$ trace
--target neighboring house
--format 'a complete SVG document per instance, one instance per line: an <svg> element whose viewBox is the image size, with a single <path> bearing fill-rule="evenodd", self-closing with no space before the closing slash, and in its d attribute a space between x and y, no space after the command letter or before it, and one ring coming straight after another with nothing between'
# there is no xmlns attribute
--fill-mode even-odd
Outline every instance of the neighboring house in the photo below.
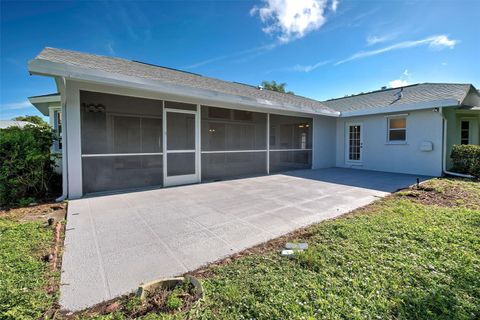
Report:
<svg viewBox="0 0 480 320"><path fill-rule="evenodd" d="M0 120L0 129L3 129L14 126L21 128L25 127L27 125L36 125L27 121L6 120Z"/></svg>
<svg viewBox="0 0 480 320"><path fill-rule="evenodd" d="M52 147L52 151L55 155L56 171L62 174L62 114L61 95L57 93L50 94L30 97L28 98L31 104L35 106L43 115L49 117L49 124L53 129L55 133L58 138L54 143Z"/></svg>
<svg viewBox="0 0 480 320"><path fill-rule="evenodd" d="M479 144L480 98L477 90L471 84L419 84L396 89L388 89L322 102L294 95L275 92L248 85L205 77L196 74L139 62L51 48L45 48L29 65L29 73L53 77L60 93L63 134L64 195L74 199L92 193L155 186L167 186L217 180L250 175L261 175L307 168L346 167L423 175L440 176L447 167L452 145L458 143Z"/></svg>

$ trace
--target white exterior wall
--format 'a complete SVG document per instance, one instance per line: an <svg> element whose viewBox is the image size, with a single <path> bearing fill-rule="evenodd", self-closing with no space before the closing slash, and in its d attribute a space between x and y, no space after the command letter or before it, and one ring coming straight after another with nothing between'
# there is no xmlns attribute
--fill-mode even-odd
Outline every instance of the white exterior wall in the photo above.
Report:
<svg viewBox="0 0 480 320"><path fill-rule="evenodd" d="M315 116L313 120L313 140L312 145L313 149L312 164L312 169L335 167L336 161L336 118L323 116Z"/></svg>
<svg viewBox="0 0 480 320"><path fill-rule="evenodd" d="M403 144L388 144L387 139L387 116L393 114L386 114L341 118L337 118L336 155L336 166L390 172L437 176L442 175L442 118L441 114L430 109L407 112L406 135L407 142ZM346 162L346 125L350 122L362 123L363 146L362 151L362 163L353 165ZM421 143L426 141L433 142L433 151L425 152L420 150Z"/></svg>

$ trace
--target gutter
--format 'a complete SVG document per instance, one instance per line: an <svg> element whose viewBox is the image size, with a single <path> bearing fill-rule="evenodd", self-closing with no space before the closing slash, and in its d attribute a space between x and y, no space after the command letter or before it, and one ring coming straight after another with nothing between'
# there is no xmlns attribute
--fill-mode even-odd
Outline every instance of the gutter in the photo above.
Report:
<svg viewBox="0 0 480 320"><path fill-rule="evenodd" d="M448 121L443 112L443 108L440 108L440 113L442 117L443 121L443 137L442 158L442 170L444 174L458 177L467 178L475 178L474 176L467 174L458 173L446 170L446 162L447 142L447 127Z"/></svg>

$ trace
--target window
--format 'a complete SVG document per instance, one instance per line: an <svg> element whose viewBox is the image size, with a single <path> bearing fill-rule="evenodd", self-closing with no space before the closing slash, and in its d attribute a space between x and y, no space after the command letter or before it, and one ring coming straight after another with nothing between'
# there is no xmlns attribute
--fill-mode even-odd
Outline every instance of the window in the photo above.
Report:
<svg viewBox="0 0 480 320"><path fill-rule="evenodd" d="M406 117L391 117L389 118L388 119L388 141L391 142L405 142L406 140Z"/></svg>
<svg viewBox="0 0 480 320"><path fill-rule="evenodd" d="M61 151L62 149L62 126L61 111L54 111L54 131L58 140L55 142L54 147L55 151Z"/></svg>
<svg viewBox="0 0 480 320"><path fill-rule="evenodd" d="M463 120L465 121L461 121L461 144L464 145L469 144L469 138L470 122L467 120Z"/></svg>

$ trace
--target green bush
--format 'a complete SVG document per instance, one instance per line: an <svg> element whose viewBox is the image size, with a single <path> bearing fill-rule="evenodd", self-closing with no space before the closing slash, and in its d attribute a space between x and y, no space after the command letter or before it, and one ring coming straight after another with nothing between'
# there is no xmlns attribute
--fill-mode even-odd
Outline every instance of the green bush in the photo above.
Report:
<svg viewBox="0 0 480 320"><path fill-rule="evenodd" d="M0 206L13 207L11 206L26 205L33 201L42 201L53 196L55 192L58 192L61 179L54 172L54 161L51 154L50 149L54 140L54 134L49 127L29 125L23 128L15 127L11 127L4 129L0 129Z"/></svg>
<svg viewBox="0 0 480 320"><path fill-rule="evenodd" d="M460 173L465 173L480 177L480 146L476 145L454 145L452 150L451 157L453 161L453 170Z"/></svg>

